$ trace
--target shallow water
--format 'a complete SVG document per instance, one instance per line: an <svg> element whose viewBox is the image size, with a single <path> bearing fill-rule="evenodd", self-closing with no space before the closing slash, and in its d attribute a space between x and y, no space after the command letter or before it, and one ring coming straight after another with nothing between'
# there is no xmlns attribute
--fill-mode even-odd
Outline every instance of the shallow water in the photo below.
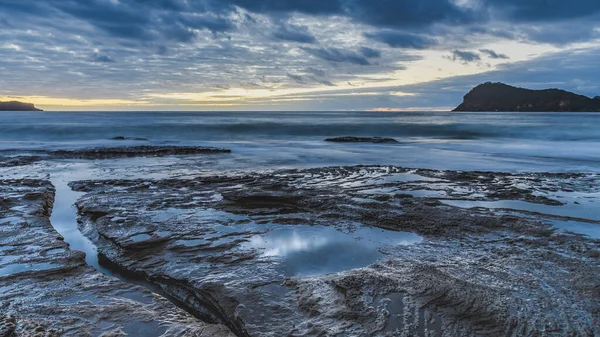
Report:
<svg viewBox="0 0 600 337"><path fill-rule="evenodd" d="M600 239L600 224L594 224L582 222L573 221L549 220L547 222L558 228L562 229L566 231L584 235L591 237L591 238Z"/></svg>
<svg viewBox="0 0 600 337"><path fill-rule="evenodd" d="M23 263L16 264L9 264L5 266L0 268L0 276L3 276L20 273L32 271L40 271L47 270L60 267L60 264L44 263L29 263L31 264Z"/></svg>
<svg viewBox="0 0 600 337"><path fill-rule="evenodd" d="M130 239L131 240L134 242L138 243L139 242L145 241L151 238L152 236L148 234L136 234L138 235L131 236Z"/></svg>
<svg viewBox="0 0 600 337"><path fill-rule="evenodd" d="M242 245L242 249L257 249L261 251L261 255L273 259L286 276L311 276L331 273L368 266L376 262L385 256L381 251L401 245L408 245L421 242L422 238L414 233L398 232L368 227L361 227L351 232L344 232L331 227L302 225L304 226L285 226L277 227L264 234L254 236Z"/></svg>
<svg viewBox="0 0 600 337"><path fill-rule="evenodd" d="M99 265L98 260L98 254L97 247L86 237L82 234L78 227L77 220L77 210L74 204L85 193L75 192L68 185L69 179L63 175L51 178L51 182L56 187L56 192L54 206L50 219L51 223L56 230L63 236L65 241L70 245L70 249L80 251L86 253L86 262L95 268L109 274L110 272Z"/></svg>
<svg viewBox="0 0 600 337"><path fill-rule="evenodd" d="M600 221L600 211L595 203L591 203L591 205L579 204L570 204L559 206L553 206L533 203L517 200L482 201L466 200L439 200L443 203L451 206L463 208L469 208L480 207L492 209L508 209L525 211L558 216L577 218L581 218Z"/></svg>

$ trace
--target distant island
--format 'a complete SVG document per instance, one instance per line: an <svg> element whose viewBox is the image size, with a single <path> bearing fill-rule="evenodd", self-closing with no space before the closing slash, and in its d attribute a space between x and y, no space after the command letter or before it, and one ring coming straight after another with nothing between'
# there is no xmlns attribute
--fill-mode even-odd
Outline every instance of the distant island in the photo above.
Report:
<svg viewBox="0 0 600 337"><path fill-rule="evenodd" d="M514 112L600 112L600 95L593 98L558 89L533 90L511 86L503 83L494 83L488 82L478 86L473 89L464 97L464 102L452 111L475 112L487 112L491 111Z"/></svg>
<svg viewBox="0 0 600 337"><path fill-rule="evenodd" d="M34 106L34 104L28 103L24 103L16 101L11 101L9 102L0 102L0 111L44 111L41 109L39 109Z"/></svg>

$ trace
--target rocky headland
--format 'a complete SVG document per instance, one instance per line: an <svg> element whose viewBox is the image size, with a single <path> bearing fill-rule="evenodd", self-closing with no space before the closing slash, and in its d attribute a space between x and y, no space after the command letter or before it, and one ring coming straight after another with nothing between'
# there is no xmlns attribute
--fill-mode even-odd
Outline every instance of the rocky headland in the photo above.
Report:
<svg viewBox="0 0 600 337"><path fill-rule="evenodd" d="M16 101L11 101L9 102L0 102L0 111L42 111L44 110L39 109L34 106L34 104L28 103L24 103Z"/></svg>
<svg viewBox="0 0 600 337"><path fill-rule="evenodd" d="M471 90L464 98L464 102L452 111L465 112L576 112L596 112L600 111L600 97L591 98L566 91L558 89L533 90L515 87L501 83L493 83L489 82L480 85Z"/></svg>

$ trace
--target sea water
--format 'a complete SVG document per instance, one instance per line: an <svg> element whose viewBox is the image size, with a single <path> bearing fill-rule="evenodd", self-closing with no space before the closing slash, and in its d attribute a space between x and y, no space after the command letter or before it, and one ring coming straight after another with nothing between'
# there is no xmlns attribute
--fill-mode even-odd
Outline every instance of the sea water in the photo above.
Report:
<svg viewBox="0 0 600 337"><path fill-rule="evenodd" d="M22 149L53 149L142 145L181 145L214 146L233 149L233 153L227 158L214 163L217 170L230 169L310 167L335 165L376 164L441 169L483 170L519 172L526 171L551 172L600 172L600 113L464 113L416 112L394 113L356 112L166 112L0 112L0 150ZM398 140L398 144L362 144L324 142L324 138L337 136L369 136L392 137ZM144 138L149 140L114 140L110 138L117 137Z"/></svg>

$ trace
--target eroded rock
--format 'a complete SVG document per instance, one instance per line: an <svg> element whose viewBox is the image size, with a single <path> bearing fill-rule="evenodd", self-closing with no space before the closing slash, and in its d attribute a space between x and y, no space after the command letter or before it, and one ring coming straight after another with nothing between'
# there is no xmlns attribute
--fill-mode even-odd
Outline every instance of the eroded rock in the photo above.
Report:
<svg viewBox="0 0 600 337"><path fill-rule="evenodd" d="M130 284L102 274L86 264L83 253L71 250L54 229L49 221L54 199L54 188L48 181L32 180L0 180L0 274L0 336L120 336L126 334L132 336L233 336L225 326L203 323L162 297L142 287Z"/></svg>
<svg viewBox="0 0 600 337"><path fill-rule="evenodd" d="M162 157L171 156L194 155L228 153L232 150L211 147L191 146L155 146L148 145L144 146L134 146L90 148L67 150L32 150L24 151L29 154L23 154L23 151L11 150L0 150L0 167L25 166L43 160L70 159L98 160L107 159L143 157ZM141 138L124 138L116 137L120 140L145 140Z"/></svg>
<svg viewBox="0 0 600 337"><path fill-rule="evenodd" d="M334 167L191 179L86 181L73 183L72 188L89 193L77 203L84 233L96 242L105 259L115 267L157 285L195 311L206 321L227 325L237 336L391 335L464 336L487 335L534 335L543 330L548 335L599 335L600 241L554 229L547 219L584 220L591 224L600 222L595 218L582 219L562 202L568 194L587 195L598 191L598 176L563 174L507 174L503 173L414 170L395 167ZM373 242L381 256L362 266L349 265L347 269L314 268L309 272L293 266L323 265L332 259L338 264L354 249L367 255L367 242ZM500 207L452 207L449 201L500 202ZM339 246L329 231L338 232L355 240L356 246ZM392 244L382 239L400 232L408 233ZM533 207L534 211L510 208L511 202ZM412 232L421 235L422 239L409 239ZM383 231L373 236L369 230Z"/></svg>
<svg viewBox="0 0 600 337"><path fill-rule="evenodd" d="M159 157L179 155L192 155L203 154L226 153L232 152L230 150L224 149L205 147L177 146L133 146L129 147L103 148L74 150L58 150L50 152L50 157L58 159L106 159L115 158L138 157Z"/></svg>
<svg viewBox="0 0 600 337"><path fill-rule="evenodd" d="M0 156L0 168L5 167L13 167L29 165L42 160L43 158L40 156L35 156L20 155L16 156Z"/></svg>

